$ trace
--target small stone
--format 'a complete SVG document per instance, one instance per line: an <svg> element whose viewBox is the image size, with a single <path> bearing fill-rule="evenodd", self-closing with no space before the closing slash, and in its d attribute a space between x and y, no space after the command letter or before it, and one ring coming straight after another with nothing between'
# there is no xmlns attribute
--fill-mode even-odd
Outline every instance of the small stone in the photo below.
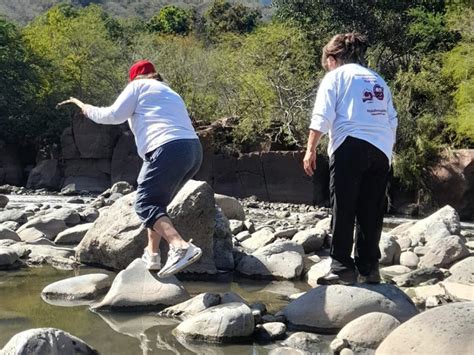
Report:
<svg viewBox="0 0 474 355"><path fill-rule="evenodd" d="M236 241L242 242L250 238L251 237L251 233L250 235L249 231L243 231L239 233L235 236Z"/></svg>
<svg viewBox="0 0 474 355"><path fill-rule="evenodd" d="M7 239L9 239L15 241L19 241L21 240L17 233L14 231L8 228L3 225L0 225L0 240Z"/></svg>
<svg viewBox="0 0 474 355"><path fill-rule="evenodd" d="M126 195L134 191L134 189L132 185L127 182L123 181L120 181L116 183L110 188L110 195L113 195L114 193L118 193L122 195Z"/></svg>
<svg viewBox="0 0 474 355"><path fill-rule="evenodd" d="M334 353L338 353L339 352L343 349L349 346L348 342L344 339L336 338L330 343L330 348Z"/></svg>
<svg viewBox="0 0 474 355"><path fill-rule="evenodd" d="M419 258L414 252L408 251L406 251L401 253L400 258L400 264L409 268L414 269L416 268L419 262Z"/></svg>
<svg viewBox="0 0 474 355"><path fill-rule="evenodd" d="M106 292L110 287L112 283L112 280L109 275L101 273L89 274L69 278L55 282L45 287L41 292L42 297L49 299L61 299L70 301L73 300L94 299L98 296Z"/></svg>
<svg viewBox="0 0 474 355"><path fill-rule="evenodd" d="M379 243L379 247L381 254L380 261L379 259L380 264L385 265L391 265L398 264L400 259L401 249L395 238L386 233L382 233L382 236Z"/></svg>
<svg viewBox="0 0 474 355"><path fill-rule="evenodd" d="M60 232L55 239L56 244L79 244L89 229L92 227L93 223L88 223L86 224L82 224L69 228L64 231Z"/></svg>
<svg viewBox="0 0 474 355"><path fill-rule="evenodd" d="M276 239L273 230L267 227L253 233L252 233L251 237L240 243L245 248L254 251L271 243Z"/></svg>
<svg viewBox="0 0 474 355"><path fill-rule="evenodd" d="M308 352L313 354L319 352L319 346L322 341L321 336L313 333L303 332L296 332L291 335L284 341L282 345L283 345L293 348L299 349L303 351Z"/></svg>
<svg viewBox="0 0 474 355"><path fill-rule="evenodd" d="M385 280L389 281L398 276L409 273L413 270L405 266L401 265L391 265L393 266L389 266L381 268L380 271L381 277Z"/></svg>
<svg viewBox="0 0 474 355"><path fill-rule="evenodd" d="M324 243L326 237L326 233L323 230L315 228L309 228L311 229L304 230L297 233L293 236L292 241L298 244L303 246L305 253L309 253L317 251L321 249Z"/></svg>
<svg viewBox="0 0 474 355"><path fill-rule="evenodd" d="M229 224L230 230L233 235L237 235L239 233L243 231L244 225L243 221L231 219L230 221L229 219Z"/></svg>
<svg viewBox="0 0 474 355"><path fill-rule="evenodd" d="M257 338L262 341L271 341L283 339L285 337L286 329L286 325L283 323L277 322L268 323L262 324L257 326Z"/></svg>
<svg viewBox="0 0 474 355"><path fill-rule="evenodd" d="M292 238L298 231L298 229L296 228L277 228L277 229L275 232L275 238Z"/></svg>

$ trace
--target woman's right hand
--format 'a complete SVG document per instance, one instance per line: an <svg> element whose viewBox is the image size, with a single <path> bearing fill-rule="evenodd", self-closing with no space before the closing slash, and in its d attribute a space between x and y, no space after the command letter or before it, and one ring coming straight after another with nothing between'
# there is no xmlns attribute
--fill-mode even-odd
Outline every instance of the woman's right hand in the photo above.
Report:
<svg viewBox="0 0 474 355"><path fill-rule="evenodd" d="M85 104L83 102L76 98L72 97L68 98L70 99L61 102L56 105L57 108L62 105L72 103L76 105L82 110L84 110L84 108Z"/></svg>
<svg viewBox="0 0 474 355"><path fill-rule="evenodd" d="M317 156L316 151L313 151L307 150L303 160L304 169L307 175L311 177L316 169L316 158Z"/></svg>

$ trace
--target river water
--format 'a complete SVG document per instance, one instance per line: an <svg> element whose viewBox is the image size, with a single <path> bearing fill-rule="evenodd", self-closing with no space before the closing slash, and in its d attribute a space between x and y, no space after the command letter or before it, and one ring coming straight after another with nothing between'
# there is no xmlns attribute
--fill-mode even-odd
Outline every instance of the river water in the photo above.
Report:
<svg viewBox="0 0 474 355"><path fill-rule="evenodd" d="M25 268L15 271L0 271L0 349L4 346L13 335L24 330L41 327L52 327L64 330L82 339L103 354L129 355L138 354L204 354L255 355L266 354L279 343L263 344L252 343L237 345L220 346L201 344L181 344L171 332L179 324L173 320L158 317L153 312L113 313L109 312L95 313L89 311L88 305L55 305L45 302L41 297L41 292L44 287L56 281L70 277L90 273L107 271L86 267L71 271L58 270L48 266L36 268ZM240 295L250 303L263 302L270 313L275 313L289 303L288 295L308 290L309 286L303 282L249 280L235 277L230 280L218 282L202 281L182 281L191 296L204 292L223 292L232 291ZM75 206L68 203L69 198L62 196L40 196L10 195L10 206L24 206L30 204L43 204L69 206ZM334 336L322 336L322 341L316 353L329 353L329 344ZM393 227L408 220L404 218L387 217L385 222L387 226ZM474 229L473 223L464 223L463 228Z"/></svg>

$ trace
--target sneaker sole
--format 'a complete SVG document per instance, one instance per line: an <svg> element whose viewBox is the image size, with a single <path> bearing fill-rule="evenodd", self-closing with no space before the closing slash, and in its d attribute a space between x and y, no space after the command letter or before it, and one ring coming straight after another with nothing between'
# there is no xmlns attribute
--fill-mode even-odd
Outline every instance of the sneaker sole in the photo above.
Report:
<svg viewBox="0 0 474 355"><path fill-rule="evenodd" d="M199 249L198 253L197 253L190 258L183 264L178 267L177 267L172 270L162 274L158 273L158 277L163 278L165 278L173 275L179 272L185 268L198 260L202 255L202 250Z"/></svg>

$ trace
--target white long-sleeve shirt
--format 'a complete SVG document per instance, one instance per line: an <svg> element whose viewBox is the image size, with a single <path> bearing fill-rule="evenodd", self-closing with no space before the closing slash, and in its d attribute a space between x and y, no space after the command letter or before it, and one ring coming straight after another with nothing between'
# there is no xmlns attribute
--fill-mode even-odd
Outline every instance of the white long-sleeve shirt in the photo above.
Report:
<svg viewBox="0 0 474 355"><path fill-rule="evenodd" d="M111 107L97 107L90 105L85 105L84 112L88 118L99 124L121 124L127 120L134 135L139 156L144 160L145 154L168 142L179 139L198 139L190 119L184 102L180 96L164 83L153 79L140 79L130 82Z"/></svg>
<svg viewBox="0 0 474 355"><path fill-rule="evenodd" d="M343 142L349 136L367 141L382 151L391 161L397 126L397 114L393 106L390 89L383 79L375 72L358 64L345 64L327 73L321 82L318 91L309 128L329 135L328 155L331 156L334 152Z"/></svg>

